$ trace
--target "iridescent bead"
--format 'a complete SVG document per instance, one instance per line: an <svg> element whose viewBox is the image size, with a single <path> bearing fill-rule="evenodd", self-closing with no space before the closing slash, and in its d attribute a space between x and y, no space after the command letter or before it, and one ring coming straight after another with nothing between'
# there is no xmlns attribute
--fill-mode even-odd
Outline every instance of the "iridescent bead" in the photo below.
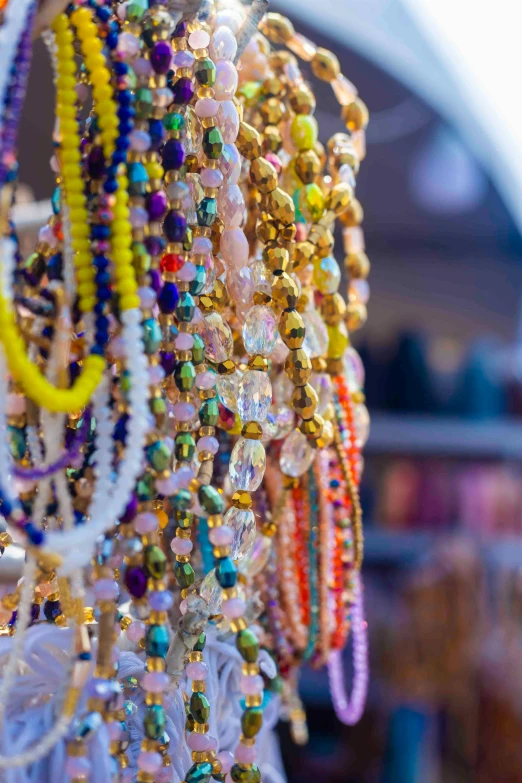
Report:
<svg viewBox="0 0 522 783"><path fill-rule="evenodd" d="M224 224L229 227L239 227L243 222L245 211L245 204L242 192L240 188L236 183L232 185L225 185L220 188L217 201L218 210Z"/></svg>
<svg viewBox="0 0 522 783"><path fill-rule="evenodd" d="M312 463L314 458L314 451L303 434L297 428L286 438L281 449L280 460L280 466L281 470L285 475L296 478L300 477L308 470Z"/></svg>
<svg viewBox="0 0 522 783"><path fill-rule="evenodd" d="M315 358L323 356L326 352L328 347L328 332L325 324L320 314L314 309L309 309L301 314L305 327L305 335L303 348L311 358Z"/></svg>
<svg viewBox="0 0 522 783"><path fill-rule="evenodd" d="M220 250L225 262L236 269L240 268L246 265L248 261L249 251L248 242L243 231L239 228L228 228L223 231L220 241Z"/></svg>
<svg viewBox="0 0 522 783"><path fill-rule="evenodd" d="M336 292L339 288L341 277L340 267L336 260L333 256L327 256L322 258L317 258L314 262L313 280L319 291L324 294L331 294Z"/></svg>
<svg viewBox="0 0 522 783"><path fill-rule="evenodd" d="M233 61L237 50L237 43L236 38L232 31L226 25L221 25L215 29L210 42L210 56L216 61L223 59Z"/></svg>
<svg viewBox="0 0 522 783"><path fill-rule="evenodd" d="M228 184L235 184L238 182L241 171L241 159L239 153L235 144L228 144L226 143L223 148L222 154L219 163L220 168Z"/></svg>
<svg viewBox="0 0 522 783"><path fill-rule="evenodd" d="M255 421L262 422L266 417L272 401L272 389L270 380L268 374L262 371L254 370L248 370L243 376L239 384L238 393L238 413L243 421Z"/></svg>
<svg viewBox="0 0 522 783"><path fill-rule="evenodd" d="M234 143L237 138L239 127L239 115L235 105L232 100L227 100L221 102L217 116L217 120L222 133L223 139L225 143Z"/></svg>
<svg viewBox="0 0 522 783"><path fill-rule="evenodd" d="M241 560L249 555L255 542L256 534L256 523L254 514L250 509L243 510L232 506L229 508L224 517L224 523L227 528L232 531L233 537L230 555L234 560ZM223 528L215 528L216 532Z"/></svg>
<svg viewBox="0 0 522 783"><path fill-rule="evenodd" d="M257 305L250 309L246 318L242 331L243 342L246 350L250 355L259 354L265 356L269 356L273 350L278 336L277 319L272 308L264 305Z"/></svg>
<svg viewBox="0 0 522 783"><path fill-rule="evenodd" d="M216 382L217 390L220 400L230 411L237 411L237 400L239 384L243 374L237 369L233 373L226 375L218 375Z"/></svg>
<svg viewBox="0 0 522 783"><path fill-rule="evenodd" d="M233 337L232 332L228 324L218 312L212 312L201 319L198 330L205 346L205 354L210 361L217 362L223 362L231 356L233 351Z"/></svg>
<svg viewBox="0 0 522 783"><path fill-rule="evenodd" d="M238 76L236 68L231 62L224 60L219 60L216 65L216 78L214 86L215 98L220 101L226 100L232 98L236 91L238 83Z"/></svg>
<svg viewBox="0 0 522 783"><path fill-rule="evenodd" d="M250 440L241 437L236 443L231 454L229 466L229 473L231 482L235 490L255 491L260 485L264 475L266 464L266 456L264 447L260 441Z"/></svg>

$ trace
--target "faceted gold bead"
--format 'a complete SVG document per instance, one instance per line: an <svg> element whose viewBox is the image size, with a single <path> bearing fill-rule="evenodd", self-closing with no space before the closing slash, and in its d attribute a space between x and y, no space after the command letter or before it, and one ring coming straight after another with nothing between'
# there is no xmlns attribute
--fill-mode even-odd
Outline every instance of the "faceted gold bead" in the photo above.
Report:
<svg viewBox="0 0 522 783"><path fill-rule="evenodd" d="M367 128L369 117L369 113L366 105L358 96L353 102L348 105L343 107L341 116L347 127L351 131L355 131Z"/></svg>
<svg viewBox="0 0 522 783"><path fill-rule="evenodd" d="M365 279L368 277L370 269L370 262L366 253L362 252L352 253L345 257L345 266L350 276L355 279Z"/></svg>
<svg viewBox="0 0 522 783"><path fill-rule="evenodd" d="M362 207L359 201L355 198L353 198L348 207L340 216L340 221L344 227L354 227L359 225L363 222L364 215Z"/></svg>
<svg viewBox="0 0 522 783"><path fill-rule="evenodd" d="M284 308L295 308L299 297L299 292L297 284L293 278L286 272L278 270L274 275L272 286L272 297L275 302Z"/></svg>
<svg viewBox="0 0 522 783"><path fill-rule="evenodd" d="M295 162L295 171L300 180L305 184L309 184L313 182L319 174L321 170L321 164L319 158L314 150L306 150L300 152L297 156Z"/></svg>
<svg viewBox="0 0 522 783"><path fill-rule="evenodd" d="M347 183L343 183L341 182L334 186L328 195L326 201L326 209L331 210L337 215L342 214L348 208L353 196L353 188Z"/></svg>
<svg viewBox="0 0 522 783"><path fill-rule="evenodd" d="M346 326L349 331L355 331L362 327L366 323L367 317L367 309L365 305L361 303L348 303L346 313L345 320Z"/></svg>
<svg viewBox="0 0 522 783"><path fill-rule="evenodd" d="M290 262L288 249L277 246L273 247L268 246L263 252L263 257L267 265L272 272L279 270L286 271Z"/></svg>
<svg viewBox="0 0 522 783"><path fill-rule="evenodd" d="M293 268L295 272L311 264L316 253L316 248L310 241L302 241L295 244Z"/></svg>
<svg viewBox="0 0 522 783"><path fill-rule="evenodd" d="M314 441L313 445L320 449L327 448L332 444L334 437L334 432L333 425L331 421L324 421L322 431L319 437Z"/></svg>
<svg viewBox="0 0 522 783"><path fill-rule="evenodd" d="M280 225L279 230L280 240L285 243L293 243L295 239L297 232L296 226L293 223L285 226Z"/></svg>
<svg viewBox="0 0 522 783"><path fill-rule="evenodd" d="M230 301L229 295L225 285L220 279L215 279L214 286L212 294L212 298L216 310L222 310L229 305Z"/></svg>
<svg viewBox="0 0 522 783"><path fill-rule="evenodd" d="M310 377L312 370L311 361L308 355L301 347L290 351L285 361L285 372L294 385L299 386L304 386Z"/></svg>
<svg viewBox="0 0 522 783"><path fill-rule="evenodd" d="M269 39L272 43L286 43L295 33L294 27L288 19L277 13L267 13L260 24L260 29Z"/></svg>
<svg viewBox="0 0 522 783"><path fill-rule="evenodd" d="M281 72L290 62L294 62L297 64L296 58L289 51L283 50L279 50L277 51L271 51L269 55L269 64L272 70L276 72Z"/></svg>
<svg viewBox="0 0 522 783"><path fill-rule="evenodd" d="M256 225L256 237L264 244L275 241L278 235L277 227L275 222L269 219L268 215L262 212L261 216ZM257 163L255 160L252 164ZM257 160L265 160L261 158Z"/></svg>
<svg viewBox="0 0 522 783"><path fill-rule="evenodd" d="M203 314L208 314L214 310L214 304L213 299L206 295L200 296L199 301L199 306Z"/></svg>
<svg viewBox="0 0 522 783"><path fill-rule="evenodd" d="M301 421L299 428L302 433L312 440L317 439L321 434L325 423L321 415L315 413L310 419Z"/></svg>
<svg viewBox="0 0 522 783"><path fill-rule="evenodd" d="M281 79L275 76L273 76L264 80L262 84L261 89L262 93L267 97L274 97L280 95L283 90L283 83Z"/></svg>
<svg viewBox="0 0 522 783"><path fill-rule="evenodd" d="M236 367L234 361L230 359L227 359L217 365L217 370L220 375L224 375L231 374L236 371Z"/></svg>
<svg viewBox="0 0 522 783"><path fill-rule="evenodd" d="M264 292L260 291L256 291L253 295L253 303L256 305L262 305L269 304L272 300L270 296Z"/></svg>
<svg viewBox="0 0 522 783"><path fill-rule="evenodd" d="M310 232L308 239L312 244L316 246L317 250L322 251L322 250L329 251L332 246L333 248L334 240L333 234L330 229L326 226L318 224L314 224Z"/></svg>
<svg viewBox="0 0 522 783"><path fill-rule="evenodd" d="M323 319L327 325L338 325L344 318L346 311L346 304L342 296L339 292L332 293L334 294L324 296L320 308Z"/></svg>
<svg viewBox="0 0 522 783"><path fill-rule="evenodd" d="M251 370L266 371L268 367L268 359L265 357L258 354L253 356L249 358L248 365Z"/></svg>
<svg viewBox="0 0 522 783"><path fill-rule="evenodd" d="M265 124L276 125L281 121L285 113L285 106L279 98L275 97L271 97L261 103L259 108L262 116L265 122Z"/></svg>
<svg viewBox="0 0 522 783"><path fill-rule="evenodd" d="M273 125L269 125L264 129L263 138L263 147L264 151L268 151L276 153L279 151L282 145L282 136L279 128Z"/></svg>
<svg viewBox="0 0 522 783"><path fill-rule="evenodd" d="M280 317L279 326L279 333L284 343L291 351L301 347L303 343L305 335L305 328L303 320L301 316L297 310L284 310Z"/></svg>
<svg viewBox="0 0 522 783"><path fill-rule="evenodd" d="M187 173L195 173L199 171L199 163L197 155L189 154L185 157L185 162Z"/></svg>
<svg viewBox="0 0 522 783"><path fill-rule="evenodd" d="M277 525L272 521L267 521L262 524L261 531L264 536L271 538L277 533Z"/></svg>
<svg viewBox="0 0 522 783"><path fill-rule="evenodd" d="M242 436L248 439L253 440L261 440L263 433L261 424L259 422L251 421L244 424L241 432Z"/></svg>
<svg viewBox="0 0 522 783"><path fill-rule="evenodd" d="M259 157L251 162L250 171L250 177L251 181L261 193L269 193L278 187L278 176L275 167L267 160L263 157Z"/></svg>
<svg viewBox="0 0 522 783"><path fill-rule="evenodd" d="M292 198L284 191L278 187L268 194L268 210L274 218L285 225L288 225L294 222L295 218L295 208Z"/></svg>
<svg viewBox="0 0 522 783"><path fill-rule="evenodd" d="M330 51L322 48L318 48L311 62L311 67L315 76L323 81L330 82L340 74L340 65L337 57Z"/></svg>
<svg viewBox="0 0 522 783"><path fill-rule="evenodd" d="M310 419L314 415L318 402L318 396L313 387L308 383L294 389L291 402L294 411L304 419Z"/></svg>
<svg viewBox="0 0 522 783"><path fill-rule="evenodd" d="M261 156L261 137L258 131L250 125L244 122L241 122L239 128L238 136L236 142L237 147L240 153L247 159L252 161Z"/></svg>
<svg viewBox="0 0 522 783"><path fill-rule="evenodd" d="M247 510L251 508L252 504L252 500L250 494L245 491L236 491L232 496L231 501L232 505L243 510Z"/></svg>
<svg viewBox="0 0 522 783"><path fill-rule="evenodd" d="M327 158L326 152L323 144L318 140L314 146L314 149L320 160L321 166L321 170L325 166Z"/></svg>
<svg viewBox="0 0 522 783"><path fill-rule="evenodd" d="M289 95L290 105L293 111L297 114L311 114L314 112L316 104L315 97L311 89L303 82L293 87Z"/></svg>

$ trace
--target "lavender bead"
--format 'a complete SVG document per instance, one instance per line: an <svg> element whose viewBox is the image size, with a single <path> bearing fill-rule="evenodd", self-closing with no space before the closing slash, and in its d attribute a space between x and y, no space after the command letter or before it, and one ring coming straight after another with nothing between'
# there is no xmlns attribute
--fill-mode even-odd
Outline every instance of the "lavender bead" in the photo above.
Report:
<svg viewBox="0 0 522 783"><path fill-rule="evenodd" d="M173 597L170 592L165 590L166 591L152 591L149 595L149 604L152 610L157 611L168 611L172 607L173 603Z"/></svg>

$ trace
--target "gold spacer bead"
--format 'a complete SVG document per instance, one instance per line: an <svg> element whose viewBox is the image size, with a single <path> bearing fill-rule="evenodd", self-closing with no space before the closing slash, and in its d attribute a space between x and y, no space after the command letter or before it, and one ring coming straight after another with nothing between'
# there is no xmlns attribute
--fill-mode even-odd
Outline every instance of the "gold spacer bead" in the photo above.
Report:
<svg viewBox="0 0 522 783"><path fill-rule="evenodd" d="M248 366L251 370L266 371L268 368L268 361L267 357L262 356L258 354L250 357L248 362Z"/></svg>
<svg viewBox="0 0 522 783"><path fill-rule="evenodd" d="M260 423L254 421L250 421L245 423L242 428L241 433L242 436L250 440L261 440L263 433L262 427Z"/></svg>
<svg viewBox="0 0 522 783"><path fill-rule="evenodd" d="M242 510L249 510L252 506L252 499L249 492L245 491L238 490L232 495L231 502L233 506Z"/></svg>

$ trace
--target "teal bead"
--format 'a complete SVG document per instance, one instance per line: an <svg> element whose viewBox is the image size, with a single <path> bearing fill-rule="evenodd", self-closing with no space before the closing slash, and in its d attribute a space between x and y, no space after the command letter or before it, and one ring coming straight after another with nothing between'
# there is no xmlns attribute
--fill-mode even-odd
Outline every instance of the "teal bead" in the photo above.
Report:
<svg viewBox="0 0 522 783"><path fill-rule="evenodd" d="M194 653L195 652L202 652L204 649L206 642L206 633L202 632L193 648Z"/></svg>
<svg viewBox="0 0 522 783"><path fill-rule="evenodd" d="M131 0L126 7L126 20L129 22L138 22L143 16L149 5L148 0Z"/></svg>
<svg viewBox="0 0 522 783"><path fill-rule="evenodd" d="M146 710L144 721L145 735L146 733L147 738L155 740L160 739L165 730L166 720L164 709L161 705L150 705Z"/></svg>
<svg viewBox="0 0 522 783"><path fill-rule="evenodd" d="M201 405L199 415L200 420L203 426L210 426L215 427L219 419L219 406L217 398L213 398L204 401Z"/></svg>
<svg viewBox="0 0 522 783"><path fill-rule="evenodd" d="M187 392L192 390L196 376L195 368L192 362L188 361L189 362L179 362L174 371L174 380L177 388L181 391Z"/></svg>
<svg viewBox="0 0 522 783"><path fill-rule="evenodd" d="M169 648L169 638L167 628L162 625L150 625L147 630L145 640L145 649L147 656L165 658Z"/></svg>
<svg viewBox="0 0 522 783"><path fill-rule="evenodd" d="M208 197L204 197L199 203L196 210L196 213L199 226L208 227L212 227L217 215L217 202L215 198Z"/></svg>
<svg viewBox="0 0 522 783"><path fill-rule="evenodd" d="M146 448L146 456L152 468L158 472L161 472L167 469L170 465L172 454L170 449L165 442L159 440Z"/></svg>
<svg viewBox="0 0 522 783"><path fill-rule="evenodd" d="M219 159L222 153L224 144L221 132L217 126L205 129L203 136L202 145L203 151L208 158L215 160Z"/></svg>
<svg viewBox="0 0 522 783"><path fill-rule="evenodd" d="M205 345L203 340L199 334L194 334L194 341L192 350L193 360L196 365L202 363L204 358L205 350Z"/></svg>
<svg viewBox="0 0 522 783"><path fill-rule="evenodd" d="M140 502L145 502L153 500L156 495L156 491L154 483L154 475L147 473L140 477L137 483L136 488L137 495Z"/></svg>
<svg viewBox="0 0 522 783"><path fill-rule="evenodd" d="M181 589L187 588L194 584L195 578L195 573L190 563L181 563L176 561L174 568L174 575Z"/></svg>
<svg viewBox="0 0 522 783"><path fill-rule="evenodd" d="M195 296L200 295L205 287L207 276L205 266L196 266L196 274L194 279L190 282L189 287L190 293Z"/></svg>
<svg viewBox="0 0 522 783"><path fill-rule="evenodd" d="M10 452L13 459L18 460L23 459L26 449L26 441L23 429L12 426L8 426L8 432Z"/></svg>
<svg viewBox="0 0 522 783"><path fill-rule="evenodd" d="M167 131L180 131L184 128L185 124L185 120L183 116L177 112L168 112L163 119L163 125Z"/></svg>
<svg viewBox="0 0 522 783"><path fill-rule="evenodd" d="M143 336L143 340L145 348L145 352L150 356L158 351L161 344L162 336L159 324L154 318L149 318L142 321Z"/></svg>
<svg viewBox="0 0 522 783"><path fill-rule="evenodd" d="M153 102L152 93L150 89L146 87L139 87L135 93L135 103L136 119L141 120L145 120L151 117L153 109Z"/></svg>
<svg viewBox="0 0 522 783"><path fill-rule="evenodd" d="M216 76L216 67L213 61L210 58L206 57L196 61L194 71L195 76L200 85L207 87L211 87L215 84Z"/></svg>
<svg viewBox="0 0 522 783"><path fill-rule="evenodd" d="M61 195L60 188L56 187L53 192L51 203L53 212L56 216L60 214L61 204Z"/></svg>
<svg viewBox="0 0 522 783"><path fill-rule="evenodd" d="M185 776L185 783L208 783L212 774L212 764L209 762L200 762L192 765Z"/></svg>
<svg viewBox="0 0 522 783"><path fill-rule="evenodd" d="M175 310L175 314L178 321L189 322L191 321L194 315L196 303L193 296L188 292L181 292L178 304Z"/></svg>
<svg viewBox="0 0 522 783"><path fill-rule="evenodd" d="M166 555L160 547L156 545L146 546L144 552L144 565L149 575L153 578L158 580L163 578L166 572L167 560Z"/></svg>
<svg viewBox="0 0 522 783"><path fill-rule="evenodd" d="M198 499L200 504L209 515L219 514L223 513L224 503L222 496L217 489L209 485L202 485L198 491Z"/></svg>
<svg viewBox="0 0 522 783"><path fill-rule="evenodd" d="M189 461L193 458L195 450L195 442L193 436L189 433L181 433L176 436L175 443L175 455L177 460L185 461Z"/></svg>
<svg viewBox="0 0 522 783"><path fill-rule="evenodd" d="M192 504L192 495L190 491L185 489L180 489L174 496L170 498L170 502L176 510L180 510L183 511L188 509Z"/></svg>
<svg viewBox="0 0 522 783"><path fill-rule="evenodd" d="M222 588L227 589L234 587L237 581L237 568L233 561L230 557L226 557L219 560L216 569L216 577L218 582Z"/></svg>
<svg viewBox="0 0 522 783"><path fill-rule="evenodd" d="M194 719L199 724L203 724L208 721L210 714L210 705L208 699L203 692L196 691L191 694L190 703L190 712Z"/></svg>

